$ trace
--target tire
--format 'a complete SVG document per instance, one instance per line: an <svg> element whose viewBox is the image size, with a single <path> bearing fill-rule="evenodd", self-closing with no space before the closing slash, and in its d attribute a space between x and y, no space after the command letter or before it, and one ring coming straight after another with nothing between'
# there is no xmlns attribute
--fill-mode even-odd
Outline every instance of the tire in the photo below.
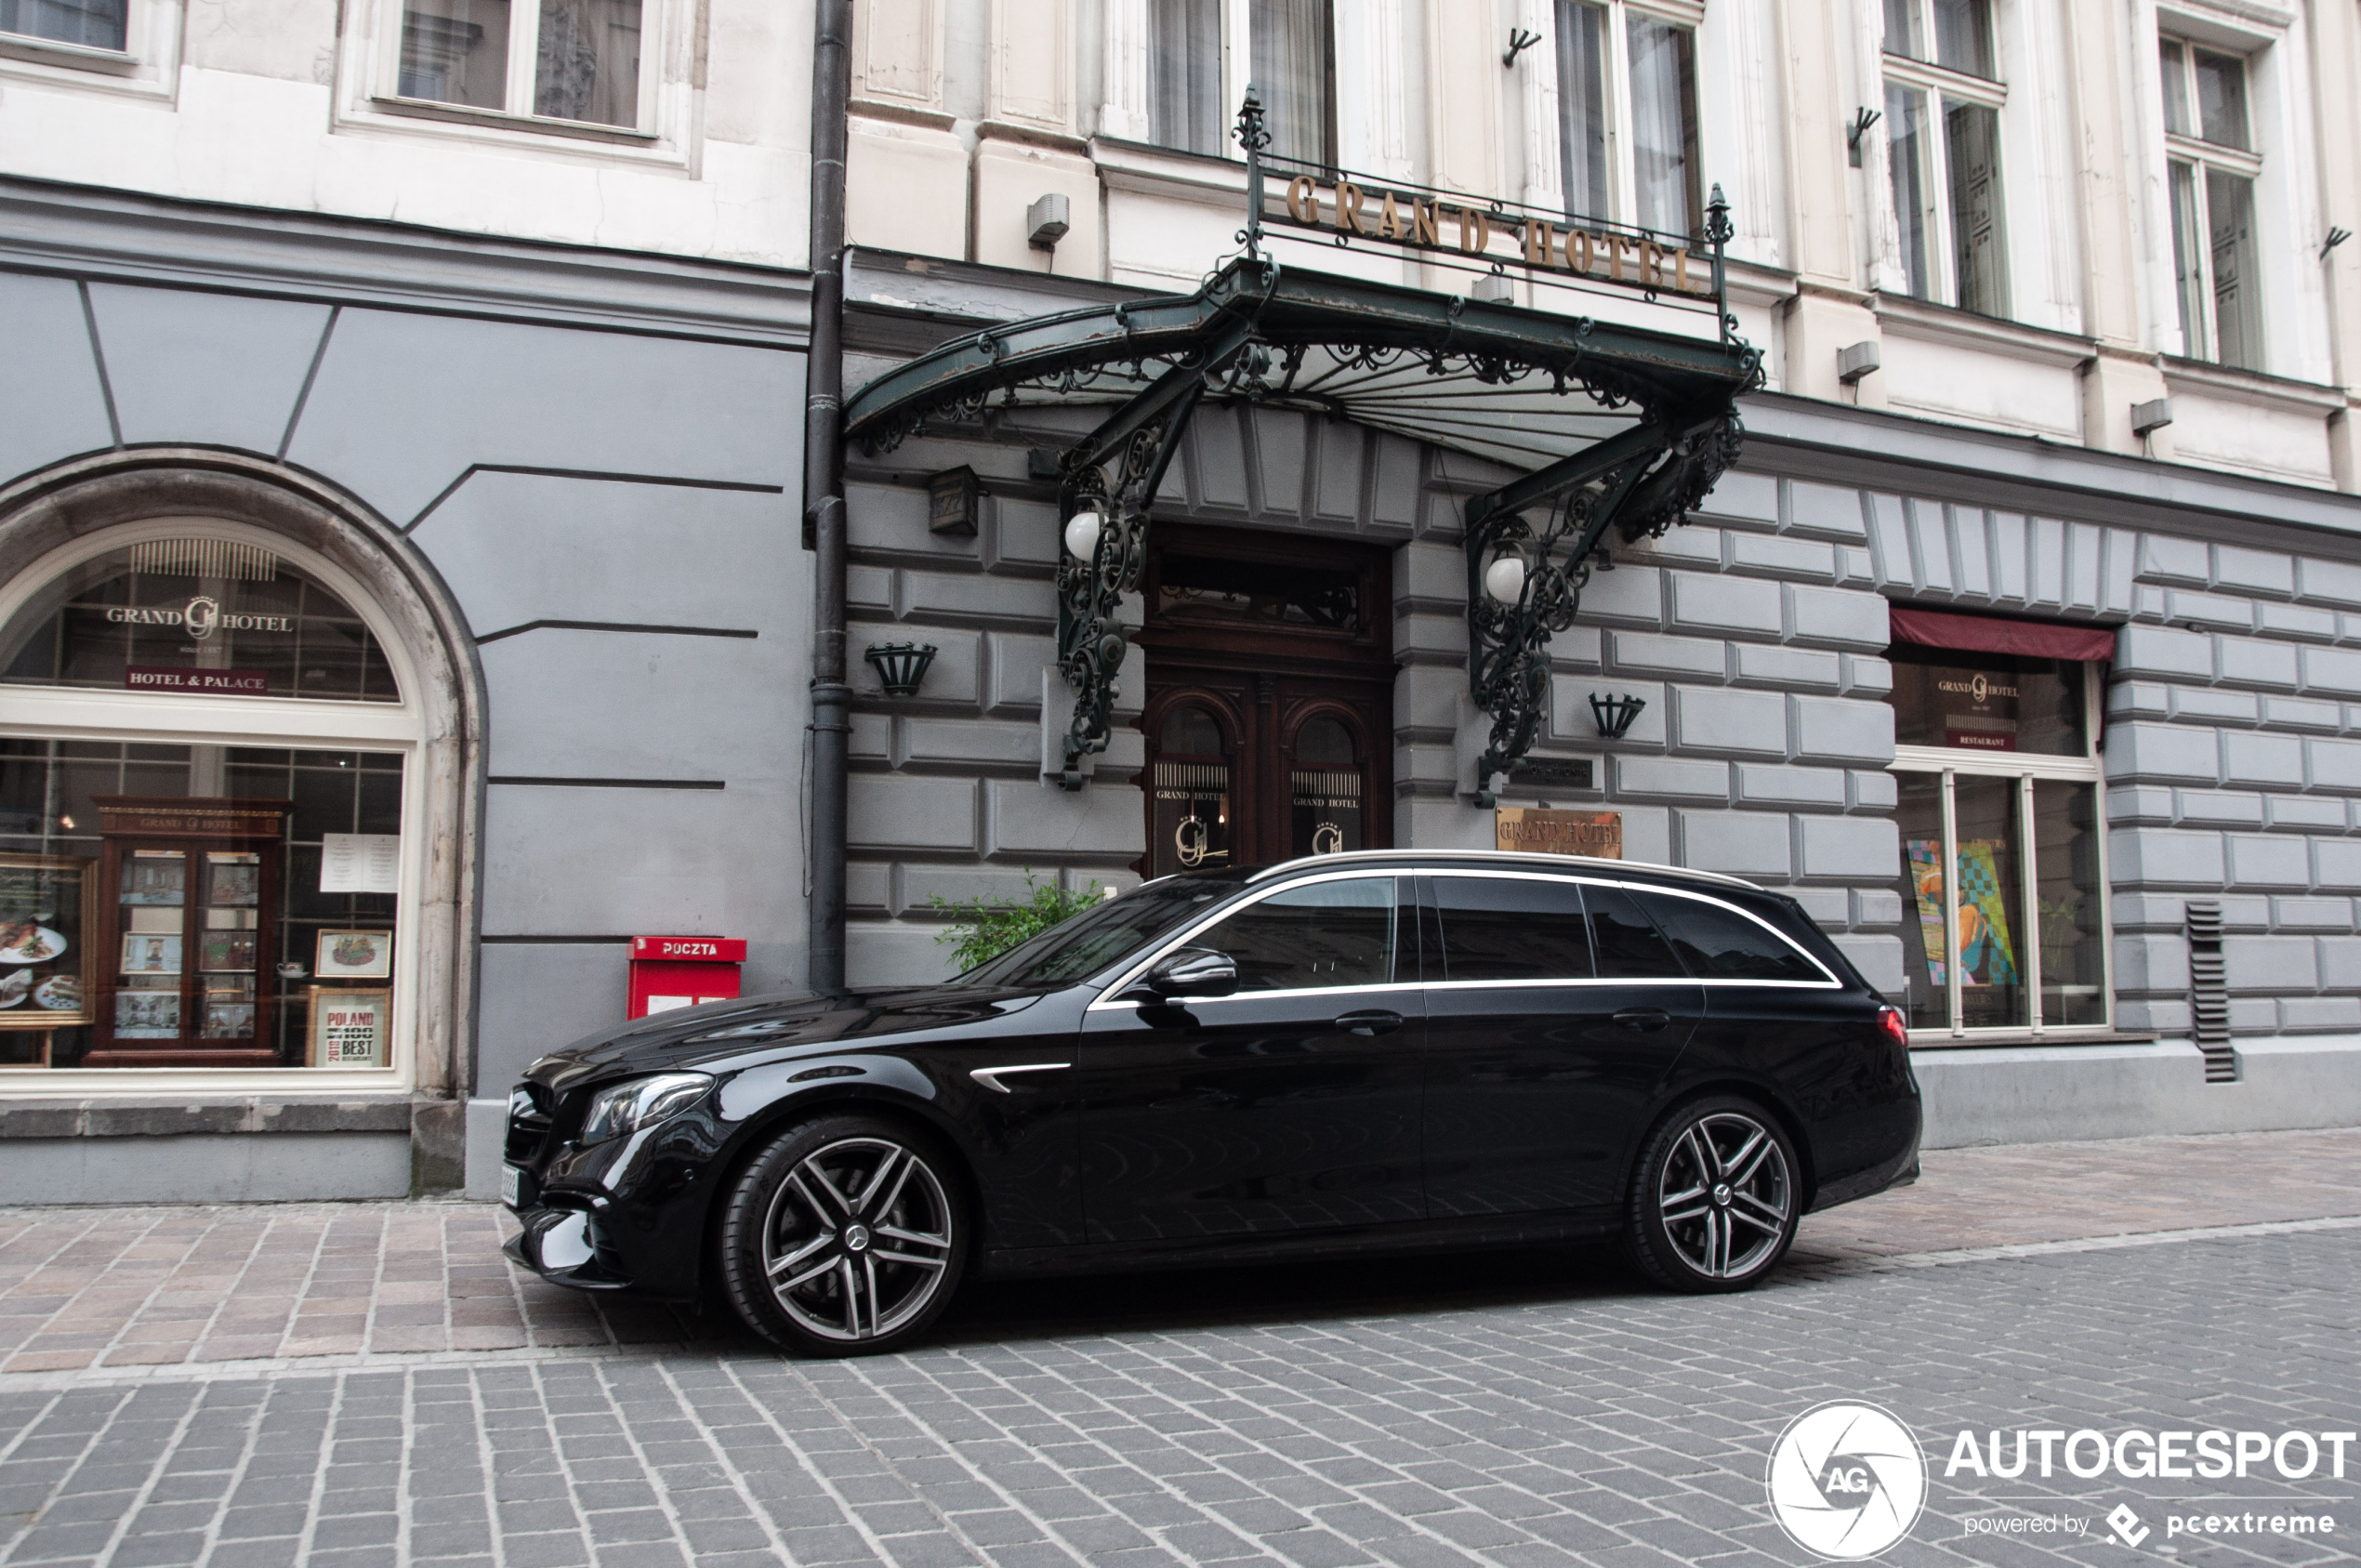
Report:
<svg viewBox="0 0 2361 1568"><path fill-rule="evenodd" d="M1683 1105L1665 1119L1647 1139L1633 1174L1625 1240L1627 1253L1642 1272L1667 1288L1694 1294L1748 1289L1767 1276L1789 1249L1800 1219L1800 1183L1795 1151L1776 1119L1756 1102L1735 1096L1717 1096Z"/></svg>
<svg viewBox="0 0 2361 1568"><path fill-rule="evenodd" d="M928 1330L956 1293L968 1249L967 1207L955 1166L934 1140L896 1121L863 1114L835 1114L798 1124L781 1134L745 1166L727 1197L719 1237L720 1283L732 1308L756 1332L794 1353L829 1357L887 1352L902 1348Z"/></svg>

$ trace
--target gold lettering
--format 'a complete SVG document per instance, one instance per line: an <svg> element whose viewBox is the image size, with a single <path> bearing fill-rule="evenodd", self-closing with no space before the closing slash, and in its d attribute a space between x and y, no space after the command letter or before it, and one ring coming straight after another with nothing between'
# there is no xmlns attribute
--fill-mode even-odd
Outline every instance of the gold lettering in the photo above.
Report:
<svg viewBox="0 0 2361 1568"><path fill-rule="evenodd" d="M1411 243L1431 245L1439 244L1440 203L1431 205L1421 199L1413 198L1411 208L1412 227Z"/></svg>
<svg viewBox="0 0 2361 1568"><path fill-rule="evenodd" d="M1650 287L1661 287L1663 283L1663 262L1665 256L1663 248L1652 240L1643 240L1640 244L1641 282Z"/></svg>
<svg viewBox="0 0 2361 1568"><path fill-rule="evenodd" d="M1488 215L1482 210L1463 205L1457 209L1458 221L1458 247L1466 254L1480 254L1488 248L1491 233Z"/></svg>
<svg viewBox="0 0 2361 1568"><path fill-rule="evenodd" d="M1555 231L1553 225L1545 221L1528 218L1523 224L1524 257L1527 267L1549 267L1552 265L1555 252Z"/></svg>
<svg viewBox="0 0 2361 1568"><path fill-rule="evenodd" d="M1309 225L1318 223L1318 187L1309 175L1298 177L1290 182L1287 193L1287 204L1290 214L1297 222Z"/></svg>
<svg viewBox="0 0 2361 1568"><path fill-rule="evenodd" d="M1627 242L1622 235L1610 233L1606 238L1610 268L1610 277L1615 281L1622 281L1624 275L1623 269L1624 251Z"/></svg>
<svg viewBox="0 0 2361 1568"><path fill-rule="evenodd" d="M1594 269L1594 238L1588 231L1575 231L1569 236L1566 246L1568 267L1579 273L1589 274Z"/></svg>
<svg viewBox="0 0 2361 1568"><path fill-rule="evenodd" d="M1335 189L1337 210L1335 223L1339 230L1358 235L1365 232L1361 224L1361 214L1364 203L1364 193L1360 188L1349 182L1339 182Z"/></svg>
<svg viewBox="0 0 2361 1568"><path fill-rule="evenodd" d="M1689 253L1684 247L1669 252L1674 265L1677 290L1684 293L1691 292L1688 271Z"/></svg>
<svg viewBox="0 0 2361 1568"><path fill-rule="evenodd" d="M1390 239L1407 239L1410 233L1407 221L1397 205L1393 192L1387 191L1384 195L1377 231L1380 237Z"/></svg>

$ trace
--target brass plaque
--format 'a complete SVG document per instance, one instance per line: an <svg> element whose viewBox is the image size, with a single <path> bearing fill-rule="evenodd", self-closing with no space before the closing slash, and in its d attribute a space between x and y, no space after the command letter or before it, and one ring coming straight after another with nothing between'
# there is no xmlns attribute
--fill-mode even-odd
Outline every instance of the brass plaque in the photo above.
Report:
<svg viewBox="0 0 2361 1568"><path fill-rule="evenodd" d="M1620 860L1623 855L1621 815L1616 811L1589 811L1518 807L1496 808L1496 845L1502 851L1553 854Z"/></svg>

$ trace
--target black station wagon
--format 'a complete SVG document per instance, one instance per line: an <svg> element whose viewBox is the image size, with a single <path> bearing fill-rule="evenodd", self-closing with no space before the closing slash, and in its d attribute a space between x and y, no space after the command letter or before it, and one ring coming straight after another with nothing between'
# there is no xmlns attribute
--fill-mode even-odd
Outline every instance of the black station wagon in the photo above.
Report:
<svg viewBox="0 0 2361 1568"><path fill-rule="evenodd" d="M1731 878L1630 863L1469 852L1374 851L1162 878L1112 899L950 982L885 991L753 998L665 1013L540 1059L510 1098L505 1196L524 1223L511 1254L552 1281L585 1288L724 1297L754 1329L791 1350L835 1354L890 1349L927 1330L968 1272L1001 1276L1620 1237L1640 1269L1675 1290L1729 1291L1760 1282L1789 1247L1800 1215L1915 1179L1921 1113L1903 1023L1792 900Z"/></svg>

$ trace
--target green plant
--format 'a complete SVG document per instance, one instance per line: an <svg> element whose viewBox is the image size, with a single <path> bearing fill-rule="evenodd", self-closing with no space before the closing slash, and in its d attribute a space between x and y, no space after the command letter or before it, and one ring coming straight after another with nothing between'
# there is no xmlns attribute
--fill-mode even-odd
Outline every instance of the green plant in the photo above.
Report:
<svg viewBox="0 0 2361 1568"><path fill-rule="evenodd" d="M975 900L956 903L937 894L930 898L933 909L953 918L953 923L936 938L938 942L956 944L954 956L958 972L973 968L1099 903L1106 894L1095 879L1082 889L1066 889L1053 883L1040 884L1028 868L1024 876L1029 896L1022 901Z"/></svg>

